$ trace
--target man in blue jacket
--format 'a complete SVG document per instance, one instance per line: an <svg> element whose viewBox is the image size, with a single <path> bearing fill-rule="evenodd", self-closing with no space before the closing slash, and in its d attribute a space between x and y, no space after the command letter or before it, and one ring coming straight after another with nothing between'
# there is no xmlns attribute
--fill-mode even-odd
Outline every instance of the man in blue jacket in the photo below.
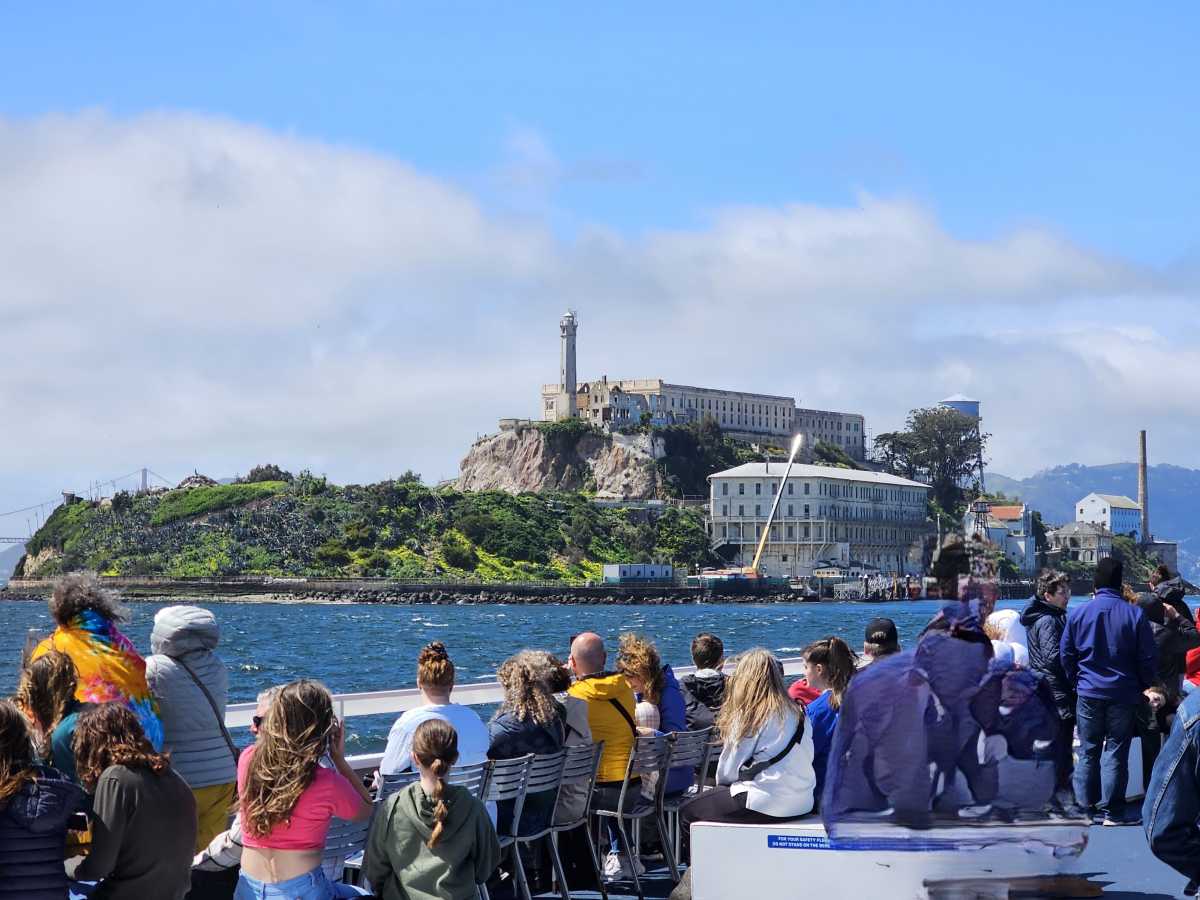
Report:
<svg viewBox="0 0 1200 900"><path fill-rule="evenodd" d="M1099 807L1105 826L1141 823L1138 818L1125 818L1125 797L1128 779L1128 756L1135 725L1136 711L1142 699L1142 691L1153 684L1155 677L1156 649L1150 624L1138 606L1128 603L1121 594L1123 567L1119 559L1111 557L1099 561L1094 580L1095 594L1089 603L1070 611L1061 640L1061 660L1068 679L1076 684L1077 695L1076 720L1080 741L1080 753L1073 784L1076 803L1086 811L1094 804L1099 786Z"/></svg>
<svg viewBox="0 0 1200 900"><path fill-rule="evenodd" d="M1169 736L1156 761L1151 779L1146 791L1143 812L1146 835L1153 854L1189 879L1183 894L1194 897L1200 882L1200 755L1200 692L1193 692L1184 702L1179 709Z"/></svg>

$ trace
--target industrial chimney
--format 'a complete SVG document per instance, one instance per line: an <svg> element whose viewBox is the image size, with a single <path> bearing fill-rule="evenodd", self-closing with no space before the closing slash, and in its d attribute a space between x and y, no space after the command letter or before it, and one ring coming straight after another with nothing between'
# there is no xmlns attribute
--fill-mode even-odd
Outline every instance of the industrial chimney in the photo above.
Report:
<svg viewBox="0 0 1200 900"><path fill-rule="evenodd" d="M1149 522L1148 495L1147 444L1145 430L1140 430L1139 435L1139 444L1140 448L1138 472L1138 501L1140 509L1140 522L1141 542L1146 545L1152 541Z"/></svg>

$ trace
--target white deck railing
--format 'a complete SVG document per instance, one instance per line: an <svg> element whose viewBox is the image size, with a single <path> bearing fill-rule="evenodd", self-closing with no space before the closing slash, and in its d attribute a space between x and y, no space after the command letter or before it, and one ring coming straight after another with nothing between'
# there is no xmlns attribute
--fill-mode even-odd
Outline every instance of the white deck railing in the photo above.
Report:
<svg viewBox="0 0 1200 900"><path fill-rule="evenodd" d="M399 714L422 705L423 701L417 688L338 694L334 695L335 712L341 718L380 714ZM497 703L503 701L503 690L496 681L455 685L453 696L454 702L466 705ZM255 702L227 705L225 720L229 728L249 726L256 707ZM382 753L354 755L348 759L356 769L366 770L378 766ZM803 670L803 657L781 658L786 675L800 675ZM678 677L696 671L694 666L672 669Z"/></svg>

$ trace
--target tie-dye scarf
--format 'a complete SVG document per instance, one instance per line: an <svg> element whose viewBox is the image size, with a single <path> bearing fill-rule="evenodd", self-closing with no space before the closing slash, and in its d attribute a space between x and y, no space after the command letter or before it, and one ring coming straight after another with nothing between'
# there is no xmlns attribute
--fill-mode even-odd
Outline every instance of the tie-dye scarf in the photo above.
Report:
<svg viewBox="0 0 1200 900"><path fill-rule="evenodd" d="M65 627L60 625L51 636L40 643L33 654L35 659L51 649L66 653L75 664L78 676L76 698L82 702L99 703L118 701L128 706L138 717L147 737L157 751L162 749L164 734L156 703L150 692L145 675L146 664L127 637L118 630L114 623L96 611L88 609L81 612Z"/></svg>

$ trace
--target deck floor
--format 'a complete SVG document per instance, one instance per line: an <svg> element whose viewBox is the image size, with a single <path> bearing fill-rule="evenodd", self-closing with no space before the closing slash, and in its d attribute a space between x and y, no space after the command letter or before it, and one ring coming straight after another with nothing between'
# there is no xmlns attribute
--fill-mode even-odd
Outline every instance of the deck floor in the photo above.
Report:
<svg viewBox="0 0 1200 900"><path fill-rule="evenodd" d="M1149 852L1142 829L1137 827L1107 828L1093 826L1089 831L1089 846L1070 870L1087 877L1088 881L1102 889L1105 900L1171 900L1180 896L1186 879L1154 858ZM649 900L665 900L673 886L666 869L661 867L649 870L642 880L645 897ZM635 896L631 882L609 885L609 900L633 900ZM598 900L600 893L595 891L576 891L571 894L572 900ZM771 900L771 898L745 898L745 900ZM1023 899L1031 896L1025 893L1017 895ZM543 894L538 896L548 898L558 895Z"/></svg>

